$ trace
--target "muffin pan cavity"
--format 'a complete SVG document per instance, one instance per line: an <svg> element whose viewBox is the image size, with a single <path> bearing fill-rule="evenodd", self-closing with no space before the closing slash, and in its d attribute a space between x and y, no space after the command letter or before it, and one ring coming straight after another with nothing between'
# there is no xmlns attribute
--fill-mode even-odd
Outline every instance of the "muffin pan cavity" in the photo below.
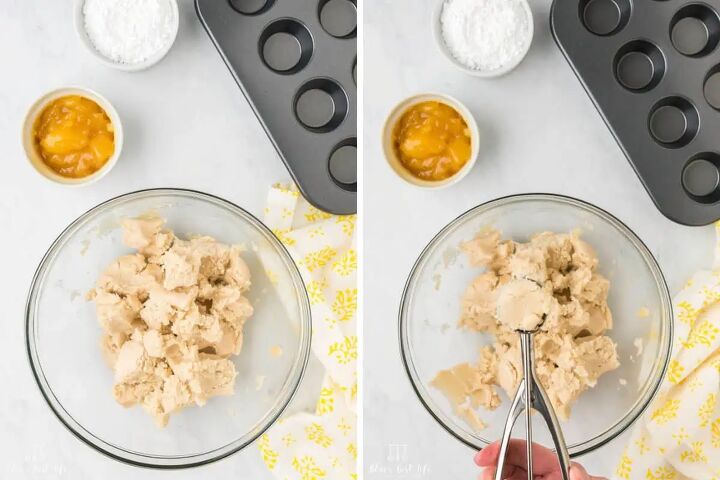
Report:
<svg viewBox="0 0 720 480"><path fill-rule="evenodd" d="M260 39L260 54L266 66L277 73L292 74L302 70L309 62L313 53L313 39L308 29L298 21L291 19L281 19L270 24L262 33Z"/></svg>
<svg viewBox="0 0 720 480"><path fill-rule="evenodd" d="M720 19L716 11L708 5L696 3L684 6L674 15L670 23L670 37L673 45L678 52L688 57L700 57L711 53L717 46L720 39Z"/></svg>
<svg viewBox="0 0 720 480"><path fill-rule="evenodd" d="M551 27L554 39L659 210L671 220L688 225L707 225L720 219L720 167L720 95L720 62L716 59L720 49L720 3L702 0L608 0L554 0L551 10Z"/></svg>
<svg viewBox="0 0 720 480"><path fill-rule="evenodd" d="M324 30L330 35L337 38L349 38L356 35L357 27L357 10L355 1L347 0L320 0L318 7L318 14L319 20Z"/></svg>
<svg viewBox="0 0 720 480"><path fill-rule="evenodd" d="M617 81L627 89L634 92L647 92L659 84L665 72L665 58L657 46L647 41L641 40L635 40L624 45L618 52L615 58L614 68Z"/></svg>
<svg viewBox="0 0 720 480"><path fill-rule="evenodd" d="M339 126L347 114L348 108L347 96L341 86L336 82L328 78L316 78L305 83L300 89L296 95L294 103L294 110L298 121L311 131L322 133L330 132Z"/></svg>
<svg viewBox="0 0 720 480"><path fill-rule="evenodd" d="M357 142L356 138L349 138L339 143L333 151L328 160L328 167L331 177L343 188L353 191L357 191Z"/></svg>
<svg viewBox="0 0 720 480"><path fill-rule="evenodd" d="M232 7L236 11L245 15L258 15L270 9L275 0L229 0Z"/></svg>
<svg viewBox="0 0 720 480"><path fill-rule="evenodd" d="M346 215L357 211L356 172L349 171L357 165L356 153L357 109L356 63L357 59L357 0L195 0L195 9L205 29L303 195L313 205L327 212Z"/></svg>
<svg viewBox="0 0 720 480"><path fill-rule="evenodd" d="M653 107L650 113L648 122L650 133L657 142L668 148L680 148L688 144L696 136L699 126L699 119L697 111L691 102L682 97L669 97L661 100Z"/></svg>
<svg viewBox="0 0 720 480"><path fill-rule="evenodd" d="M622 30L627 24L631 15L632 6L629 0L583 0L579 2L579 14L586 29L596 35L603 36L612 35Z"/></svg>
<svg viewBox="0 0 720 480"><path fill-rule="evenodd" d="M716 110L720 110L720 65L716 65L707 74L703 84L703 90L704 96L709 105Z"/></svg>
<svg viewBox="0 0 720 480"><path fill-rule="evenodd" d="M695 155L688 161L683 170L682 179L683 186L687 193L698 202L707 203L714 203L720 201L720 155L713 152L706 152Z"/></svg>

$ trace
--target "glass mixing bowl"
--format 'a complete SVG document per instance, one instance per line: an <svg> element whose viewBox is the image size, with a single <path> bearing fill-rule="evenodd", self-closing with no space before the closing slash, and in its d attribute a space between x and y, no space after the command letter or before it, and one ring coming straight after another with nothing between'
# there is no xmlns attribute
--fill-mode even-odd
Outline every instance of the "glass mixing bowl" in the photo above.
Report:
<svg viewBox="0 0 720 480"><path fill-rule="evenodd" d="M581 229L583 239L593 246L599 257L599 271L611 281L609 303L614 319L614 328L608 332L617 345L621 367L601 377L596 387L585 392L574 406L570 420L561 424L570 454L576 456L592 451L621 434L642 414L656 393L669 361L672 338L672 313L670 297L661 271L648 249L630 229L605 211L576 199L553 195L529 194L498 199L477 207L460 216L441 231L424 250L411 271L402 299L399 319L400 347L405 367L418 397L433 417L450 433L470 447L480 449L500 439L510 402L503 392L501 407L492 412L479 409L479 417L488 425L486 429L476 432L457 415L444 395L429 384L437 372L463 362L476 362L481 345L491 344L492 335L466 331L456 327L460 314L460 299L466 288L482 270L471 266L459 249L461 243L471 239L484 227L492 226L502 232L503 237L526 242L533 234L544 231L565 232ZM551 446L551 439L539 415L534 415L534 440ZM638 313L644 307L649 309L650 317L640 319ZM525 436L522 421L516 424ZM642 351L637 347L642 341Z"/></svg>
<svg viewBox="0 0 720 480"><path fill-rule="evenodd" d="M26 307L27 347L32 369L41 392L60 421L83 442L118 460L137 465L160 468L181 468L213 462L238 451L255 440L278 418L293 396L302 378L309 355L311 324L309 301L300 275L291 257L274 235L255 217L227 201L202 193L184 190L162 189L135 192L102 203L73 222L50 247L34 276ZM234 395L212 398L204 407L191 407L171 416L169 425L163 429L139 406L125 410L112 396L113 373L102 357L99 345L102 331L97 321L94 303L85 300L85 293L93 287L100 273L117 257L132 251L121 243L120 219L150 212L166 218L168 227L183 239L192 234L210 235L225 244L242 244L248 248L243 256L252 273L252 286L248 296L256 311L245 325L243 351L233 359L238 373ZM278 357L276 346L283 350Z"/></svg>

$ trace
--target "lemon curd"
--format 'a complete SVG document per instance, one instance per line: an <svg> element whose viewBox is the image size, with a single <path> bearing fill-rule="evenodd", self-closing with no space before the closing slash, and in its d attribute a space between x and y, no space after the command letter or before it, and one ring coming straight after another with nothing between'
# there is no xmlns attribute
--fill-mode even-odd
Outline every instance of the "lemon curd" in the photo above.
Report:
<svg viewBox="0 0 720 480"><path fill-rule="evenodd" d="M413 176L425 181L441 181L450 178L463 168L470 159L471 153L471 134L466 121L455 109L444 103L436 101L425 101L410 107L397 122L393 131L393 142L395 153L399 161Z"/></svg>
<svg viewBox="0 0 720 480"><path fill-rule="evenodd" d="M81 178L89 176L101 169L114 154L115 146L113 125L106 112L94 101L78 95L68 95L53 100L45 107L35 122L33 130L33 139L36 150L46 165L59 175L70 178Z"/></svg>

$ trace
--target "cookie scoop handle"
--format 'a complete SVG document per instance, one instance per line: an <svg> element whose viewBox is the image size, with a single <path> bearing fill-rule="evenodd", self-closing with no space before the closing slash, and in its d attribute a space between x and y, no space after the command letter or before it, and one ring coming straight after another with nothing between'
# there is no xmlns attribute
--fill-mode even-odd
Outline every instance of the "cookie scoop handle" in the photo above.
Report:
<svg viewBox="0 0 720 480"><path fill-rule="evenodd" d="M529 372L525 370L525 377L532 379L529 383L530 387L532 402L532 407L543 417L551 436L559 463L561 476L563 480L569 480L570 459L566 444L559 420L545 391L538 379L535 370L530 363L531 368ZM527 351L529 351L530 358L534 358L533 354L532 339L531 335L527 333L521 333L521 344L525 353L526 349L523 344L527 343ZM528 437L528 449L530 449L531 439ZM530 428L527 433L531 433ZM528 460L532 457L528 455Z"/></svg>
<svg viewBox="0 0 720 480"><path fill-rule="evenodd" d="M546 393L537 379L533 363L534 358L532 332L518 332L520 336L523 370L523 377L518 387L505 423L500 449L497 469L495 475L495 480L502 480L503 471L505 466L507 452L514 424L524 409L526 420L527 470L528 480L534 480L532 446L533 440L531 412L534 408L543 418L551 435L559 463L562 480L569 480L569 469L570 463L569 456L560 424Z"/></svg>

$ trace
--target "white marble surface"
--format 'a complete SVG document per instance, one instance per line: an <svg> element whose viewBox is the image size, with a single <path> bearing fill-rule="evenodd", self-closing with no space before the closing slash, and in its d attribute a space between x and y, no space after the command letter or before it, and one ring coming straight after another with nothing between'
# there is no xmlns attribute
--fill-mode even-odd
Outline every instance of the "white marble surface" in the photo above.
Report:
<svg viewBox="0 0 720 480"><path fill-rule="evenodd" d="M556 46L549 31L549 0L530 0L535 16L536 35L529 55L516 71L501 79L483 80L466 76L449 66L433 44L430 27L431 11L436 0L366 0L365 5L364 161L365 273L365 365L364 455L367 479L473 479L479 471L472 463L472 452L444 432L418 402L401 365L397 339L397 311L404 282L418 254L435 233L458 214L479 203L508 194L524 192L553 192L575 196L607 209L629 225L649 245L663 269L673 294L693 271L712 264L713 229L683 227L666 220L655 207ZM463 182L444 191L428 192L409 187L396 177L384 162L379 141L382 122L395 103L415 92L438 91L456 96L474 112L481 130L481 153L477 166ZM623 438L580 460L596 475L611 475L623 445ZM406 461L398 464L388 458L394 445L405 445Z"/></svg>
<svg viewBox="0 0 720 480"><path fill-rule="evenodd" d="M73 29L72 1L22 0L2 0L0 57L3 61L0 75L0 225L3 262L0 289L0 479L76 480L133 478L139 480L162 478L185 479L210 478L272 479L254 446L211 466L181 472L159 472L122 465L95 452L71 436L48 409L32 378L25 352L23 332L24 301L33 272L48 246L68 223L99 202L120 194L148 187L186 187L219 195L261 216L268 187L275 181L288 179L287 172L196 17L191 0L180 0L181 21L178 39L167 57L155 67L141 73L125 73L103 67L85 52ZM55 87L80 84L104 94L116 106L125 127L125 149L115 169L96 185L78 189L68 189L48 183L27 164L20 142L20 127L26 109L38 96Z"/></svg>

